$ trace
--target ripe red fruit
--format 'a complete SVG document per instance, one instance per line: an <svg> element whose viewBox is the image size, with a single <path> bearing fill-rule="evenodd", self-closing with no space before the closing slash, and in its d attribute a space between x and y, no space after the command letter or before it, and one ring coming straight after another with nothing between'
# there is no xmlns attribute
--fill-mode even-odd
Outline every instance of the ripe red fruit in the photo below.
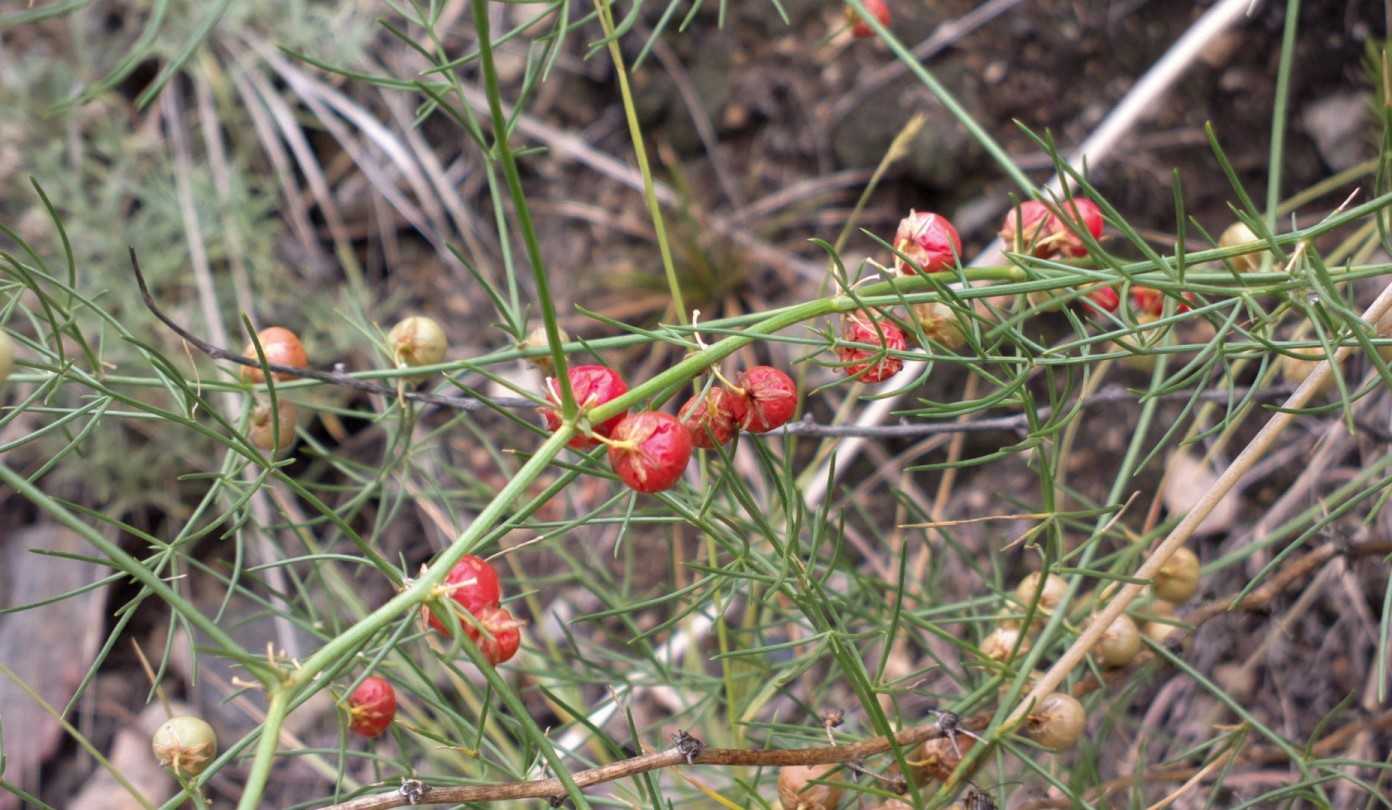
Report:
<svg viewBox="0 0 1392 810"><path fill-rule="evenodd" d="M798 404L795 384L789 375L778 369L768 366L756 366L745 371L736 380L737 395L742 392L746 403L746 413L742 421L742 428L753 433L764 433L785 425L793 416Z"/></svg>
<svg viewBox="0 0 1392 810"><path fill-rule="evenodd" d="M692 454L692 439L687 427L674 416L663 412L640 412L626 417L615 427L610 435L608 454L611 465L621 481L634 490L645 493L663 491L674 486L681 476Z"/></svg>
<svg viewBox="0 0 1392 810"><path fill-rule="evenodd" d="M747 409L747 399L724 388L713 387L703 396L696 396L686 402L679 411L678 419L685 423L695 447L703 449L713 449L718 444L724 444L732 440L739 430Z"/></svg>
<svg viewBox="0 0 1392 810"><path fill-rule="evenodd" d="M258 332L256 342L260 343L267 363L303 367L308 365L308 356L303 344L295 333L282 327L269 327ZM241 366L240 377L244 382L259 383L264 381L263 370L258 366ZM248 343L242 355L260 363L254 343ZM283 372L272 372L277 381L287 381L297 379L296 375Z"/></svg>
<svg viewBox="0 0 1392 810"><path fill-rule="evenodd" d="M568 371L568 376L574 396L582 411L599 406L627 393L628 387L620 375L608 367L597 365L572 366ZM626 410L612 417L601 424L592 426L593 433L601 437L609 438L613 429L627 415ZM561 413L551 408L542 408L541 412L545 420L547 429L554 432L562 425ZM601 442L588 436L578 435L567 444L573 449L582 450L597 446ZM558 406L561 399L559 382L554 378L547 378L547 401Z"/></svg>
<svg viewBox="0 0 1392 810"><path fill-rule="evenodd" d="M1058 242L1063 253L1075 258L1087 255L1088 249L1081 233L1084 228L1094 240L1100 238L1103 228L1103 218L1100 208L1091 200L1084 198L1075 198L1066 202L1061 215L1053 215L1050 221L1051 233Z"/></svg>
<svg viewBox="0 0 1392 810"><path fill-rule="evenodd" d="M837 344L834 351L840 360L849 364L840 369L849 376L861 375L856 379L866 383L879 383L895 375L902 369L904 362L901 358L890 355L882 355L874 349L858 346ZM842 330L842 339L848 342L881 346L890 351L904 351L907 347L907 339L902 329L896 324L886 319L880 319L873 322L859 315L853 315L845 319ZM872 364L870 360L877 357L877 361Z"/></svg>
<svg viewBox="0 0 1392 810"><path fill-rule="evenodd" d="M853 35L858 38L867 38L875 35L874 31L856 11L848 4L845 9L846 18L850 22ZM888 26L891 18L889 9L884 0L862 0L862 4L868 13L878 20L884 26Z"/></svg>
<svg viewBox="0 0 1392 810"><path fill-rule="evenodd" d="M485 608L498 606L501 594L501 586L497 572L489 562L473 555L467 555L453 566L436 592L440 596L447 596L469 613L477 617ZM422 607L423 613L430 627L440 633L448 635L451 630L427 607ZM474 638L478 631L467 618L460 617L459 624L467 636Z"/></svg>
<svg viewBox="0 0 1392 810"><path fill-rule="evenodd" d="M1166 296L1158 290L1152 288L1137 286L1133 286L1130 290L1135 309L1141 314L1159 316L1163 314ZM1176 304L1175 314L1189 312L1189 306L1182 302Z"/></svg>
<svg viewBox="0 0 1392 810"><path fill-rule="evenodd" d="M383 734L393 721L397 710L397 701L394 689L389 682L379 676L370 676L362 681L347 699L350 716L349 727L351 731L364 737L373 738Z"/></svg>
<svg viewBox="0 0 1392 810"><path fill-rule="evenodd" d="M1050 258L1061 254L1075 258L1087 255L1087 247L1080 233L1085 229L1095 239L1100 237L1103 229L1103 218L1099 207L1088 198L1074 198L1064 203L1061 210L1049 204L1033 200L1022 202L1019 207L1008 212L999 235L1015 252L1030 251L1037 258Z"/></svg>
<svg viewBox="0 0 1392 810"><path fill-rule="evenodd" d="M1120 300L1116 288L1111 286L1097 286L1087 292L1087 298L1100 309L1109 312L1115 312L1119 306Z"/></svg>
<svg viewBox="0 0 1392 810"><path fill-rule="evenodd" d="M508 609L495 605L483 609L477 617L485 632L474 631L469 637L478 647L488 661L495 667L515 656L520 646L520 631L521 623L516 620Z"/></svg>
<svg viewBox="0 0 1392 810"><path fill-rule="evenodd" d="M957 265L962 249L962 244L957 232L947 219L935 213L911 211L909 216L900 221L892 246L910 262L906 263L899 256L895 257L895 270L901 275L938 272Z"/></svg>

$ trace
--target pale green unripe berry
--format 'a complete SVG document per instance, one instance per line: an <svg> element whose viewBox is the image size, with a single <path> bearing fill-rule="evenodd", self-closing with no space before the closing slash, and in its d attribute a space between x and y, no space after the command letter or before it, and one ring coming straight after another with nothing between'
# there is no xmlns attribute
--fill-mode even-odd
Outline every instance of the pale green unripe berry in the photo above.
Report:
<svg viewBox="0 0 1392 810"><path fill-rule="evenodd" d="M217 740L215 732L206 721L191 715L182 715L171 718L163 723L156 732L152 741L152 749L159 762L181 780L188 780L203 772L217 755Z"/></svg>
<svg viewBox="0 0 1392 810"><path fill-rule="evenodd" d="M433 319L422 316L411 316L399 322L392 328L387 337L397 363L405 366L414 367L434 365L444 362L448 348L448 339L442 326ZM426 376L417 376L414 381L425 380Z"/></svg>

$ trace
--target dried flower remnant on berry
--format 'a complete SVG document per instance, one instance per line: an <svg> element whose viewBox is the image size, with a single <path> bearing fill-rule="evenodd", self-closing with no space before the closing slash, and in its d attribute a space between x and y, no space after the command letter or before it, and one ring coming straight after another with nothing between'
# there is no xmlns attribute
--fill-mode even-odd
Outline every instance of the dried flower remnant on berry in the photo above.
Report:
<svg viewBox="0 0 1392 810"><path fill-rule="evenodd" d="M298 418L298 408L291 402L282 398L278 401L274 410L269 403L259 403L253 408L248 425L248 436L253 445L265 452L277 451L284 452L292 446L296 437L296 426Z"/></svg>
<svg viewBox="0 0 1392 810"><path fill-rule="evenodd" d="M475 555L466 555L452 567L441 584L434 590L437 597L446 598L457 604L464 611L476 617L487 607L498 605L501 595L501 583L496 570L489 562ZM429 628L447 636L451 630L427 607L421 607ZM477 635L477 630L467 618L460 616L459 623L462 631L472 639Z"/></svg>
<svg viewBox="0 0 1392 810"><path fill-rule="evenodd" d="M1061 207L1034 200L1027 200L1007 213L998 235L1015 253L1026 253L1037 258L1051 258L1059 256L1078 258L1088 255L1087 241L1081 236L1085 231L1095 240L1101 237L1104 221L1100 209L1095 203L1085 198L1075 198L1065 202Z"/></svg>
<svg viewBox="0 0 1392 810"><path fill-rule="evenodd" d="M216 734L210 725L201 718L190 715L179 715L171 718L160 725L152 738L152 751L161 765L171 771L178 779L186 781L201 774L216 757L218 745Z"/></svg>
<svg viewBox="0 0 1392 810"><path fill-rule="evenodd" d="M687 425L694 447L709 450L729 442L737 435L747 410L747 399L721 387L713 387L703 395L698 395L687 401L679 411L678 418Z"/></svg>
<svg viewBox="0 0 1392 810"><path fill-rule="evenodd" d="M600 365L583 365L571 367L567 372L574 397L582 412L602 405L626 393L629 389L622 377L615 370ZM598 446L601 438L608 437L613 429L626 417L626 410L591 428L593 436L578 434L567 444L573 449L583 450ZM562 415L557 409L548 407L541 410L547 429L553 433L562 426ZM547 382L547 401L558 407L562 398L558 379L550 378Z"/></svg>
<svg viewBox="0 0 1392 810"><path fill-rule="evenodd" d="M1045 696L1027 718L1026 729L1029 736L1042 747L1055 751L1063 751L1073 746L1082 735L1086 725L1086 713L1080 702L1069 694L1062 692L1054 692Z"/></svg>
<svg viewBox="0 0 1392 810"><path fill-rule="evenodd" d="M348 697L349 725L351 731L363 737L374 738L384 733L394 720L397 709L397 700L394 688L387 680L378 676L370 676L362 681Z"/></svg>
<svg viewBox="0 0 1392 810"><path fill-rule="evenodd" d="M397 323L389 332L387 338L398 366L414 367L435 365L444 362L448 347L448 339L442 326L433 319L422 316L410 316ZM427 380L430 375L415 375L409 381L418 382Z"/></svg>
<svg viewBox="0 0 1392 810"><path fill-rule="evenodd" d="M675 417L664 412L638 412L626 417L614 428L607 442L609 460L616 474L624 484L639 492L653 493L669 489L679 481L692 453L692 440L688 428Z"/></svg>
<svg viewBox="0 0 1392 810"><path fill-rule="evenodd" d="M791 377L779 369L769 366L756 366L747 370L738 377L735 384L735 393L744 397L747 409L741 426L750 433L766 433L786 424L795 414L798 404L796 387Z"/></svg>
<svg viewBox="0 0 1392 810"><path fill-rule="evenodd" d="M947 219L936 213L911 211L909 216L900 221L892 246L897 252L894 262L895 273L902 275L939 272L957 266L963 246L957 231Z"/></svg>

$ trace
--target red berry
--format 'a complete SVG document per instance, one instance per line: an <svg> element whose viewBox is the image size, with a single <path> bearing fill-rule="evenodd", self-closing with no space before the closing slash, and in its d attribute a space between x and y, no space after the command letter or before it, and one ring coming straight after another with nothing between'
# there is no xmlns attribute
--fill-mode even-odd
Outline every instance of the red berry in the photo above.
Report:
<svg viewBox="0 0 1392 810"><path fill-rule="evenodd" d="M520 623L514 618L508 609L495 605L483 609L478 615L478 619L485 632L470 636L489 662L495 667L515 656L520 646Z"/></svg>
<svg viewBox="0 0 1392 810"><path fill-rule="evenodd" d="M1088 299L1100 309L1110 312L1115 312L1119 306L1120 300L1116 288L1111 286L1097 286L1087 292Z"/></svg>
<svg viewBox="0 0 1392 810"><path fill-rule="evenodd" d="M720 444L729 443L738 432L747 409L747 400L724 388L712 388L703 396L694 397L686 402L680 410L678 418L685 423L695 447L709 450Z"/></svg>
<svg viewBox="0 0 1392 810"><path fill-rule="evenodd" d="M1158 290L1152 288L1137 286L1133 286L1130 291L1135 309L1142 314L1158 316L1163 314L1166 296ZM1175 313L1189 312L1189 306L1182 302L1176 304Z"/></svg>
<svg viewBox="0 0 1392 810"><path fill-rule="evenodd" d="M957 265L962 249L962 244L956 230L947 219L935 213L911 211L910 215L901 221L895 235L893 247L911 263L907 264L899 256L895 256L895 270L902 275L911 275L915 273L934 273Z"/></svg>
<svg viewBox="0 0 1392 810"><path fill-rule="evenodd" d="M670 489L679 480L692 454L692 440L687 427L672 415L662 412L641 412L625 417L611 432L608 453L611 465L621 481L634 490L645 493L651 493Z"/></svg>
<svg viewBox="0 0 1392 810"><path fill-rule="evenodd" d="M1050 226L1060 243L1062 252L1075 258L1087 255L1088 251L1085 240L1081 237L1081 232L1084 228L1094 240L1100 238L1103 228L1103 218L1100 208L1091 200L1084 198L1075 198L1066 202L1061 216L1056 215L1051 218Z"/></svg>
<svg viewBox="0 0 1392 810"><path fill-rule="evenodd" d="M473 555L467 555L452 567L436 593L441 596L447 596L469 613L477 617L486 608L498 605L501 595L500 581L497 572L489 562ZM449 628L427 607L422 608L430 627L442 634L449 634ZM474 638L478 630L465 618L461 617L459 622L467 637Z"/></svg>
<svg viewBox="0 0 1392 810"><path fill-rule="evenodd" d="M867 38L875 35L874 31L854 9L848 5L845 10L846 17L851 23L851 29L854 36L858 38ZM891 18L889 9L884 0L862 0L862 4L867 12L875 18L884 26L888 26Z"/></svg>
<svg viewBox="0 0 1392 810"><path fill-rule="evenodd" d="M304 367L308 365L308 356L303 344L295 333L282 327L269 327L258 332L256 342L260 344L266 360L270 364ZM241 366L240 377L244 382L259 383L265 381L262 369L258 366ZM242 355L260 363L254 343L248 343ZM287 381L296 379L295 375L283 372L272 372L277 381Z"/></svg>
<svg viewBox="0 0 1392 810"><path fill-rule="evenodd" d="M838 344L834 350L840 360L849 364L840 369L849 376L861 375L856 379L868 383L879 383L897 374L903 367L903 360L898 357L880 354L877 350L864 347ZM858 315L854 315L845 319L842 331L842 339L850 343L877 345L891 351L904 351L907 347L907 339L902 329L891 321L882 318L873 323ZM879 358L873 365L869 361L873 358Z"/></svg>
<svg viewBox="0 0 1392 810"><path fill-rule="evenodd" d="M1045 203L1033 200L1027 200L1007 212L1003 225L998 235L1014 252L1021 253L1029 249L1036 258L1052 255L1052 250L1043 244L1047 231L1046 223L1053 217Z"/></svg>
<svg viewBox="0 0 1392 810"><path fill-rule="evenodd" d="M574 396L582 411L599 406L627 393L628 387L620 375L608 367L597 365L583 365L569 368L568 375ZM592 426L593 433L606 438L610 436L613 429L626 415L626 410L612 417L601 424ZM559 411L543 407L542 412L548 430L554 432L561 426L561 415ZM573 449L582 450L597 446L600 442L586 435L578 435L567 444ZM561 398L559 383L555 378L548 378L547 385L548 392L547 397L548 402L559 405Z"/></svg>
<svg viewBox="0 0 1392 810"><path fill-rule="evenodd" d="M1035 200L1025 201L1007 214L999 235L1016 252L1030 251L1037 258L1048 258L1063 254L1075 258L1087 255L1087 248L1081 234L1083 228L1095 239L1101 237L1104 219L1098 206L1087 198L1075 198L1064 203L1062 213L1054 206Z"/></svg>
<svg viewBox="0 0 1392 810"><path fill-rule="evenodd" d="M350 717L349 727L352 732L368 738L374 738L385 732L394 719L397 707L397 701L394 689L389 682L379 676L370 676L362 681L348 698Z"/></svg>
<svg viewBox="0 0 1392 810"><path fill-rule="evenodd" d="M796 388L792 379L781 370L768 366L757 366L747 370L737 378L736 387L741 390L746 401L747 411L742 421L742 428L753 433L764 433L785 425L794 415L798 404Z"/></svg>

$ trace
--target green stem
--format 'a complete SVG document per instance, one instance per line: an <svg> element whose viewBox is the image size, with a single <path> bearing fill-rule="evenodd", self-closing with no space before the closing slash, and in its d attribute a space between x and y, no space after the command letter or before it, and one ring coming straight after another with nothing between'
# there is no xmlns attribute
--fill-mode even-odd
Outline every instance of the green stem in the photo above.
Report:
<svg viewBox="0 0 1392 810"><path fill-rule="evenodd" d="M567 364L545 268L525 193L522 186L515 156L508 143L508 122L502 106L501 93L494 57L487 11L487 0L473 0L474 19L479 41L479 62L482 70L495 142L494 147L497 158L501 163L537 289L538 304L549 343L561 397L562 412L567 420L573 418L578 411L567 372Z"/></svg>
<svg viewBox="0 0 1392 810"><path fill-rule="evenodd" d="M644 194L653 223L670 295L677 319L681 324L687 324L688 320L681 287L674 266L660 206L655 190L651 169L630 88L626 68L614 29L609 0L594 0L600 21L608 41L608 48L613 61L636 159L640 170L644 186Z"/></svg>

